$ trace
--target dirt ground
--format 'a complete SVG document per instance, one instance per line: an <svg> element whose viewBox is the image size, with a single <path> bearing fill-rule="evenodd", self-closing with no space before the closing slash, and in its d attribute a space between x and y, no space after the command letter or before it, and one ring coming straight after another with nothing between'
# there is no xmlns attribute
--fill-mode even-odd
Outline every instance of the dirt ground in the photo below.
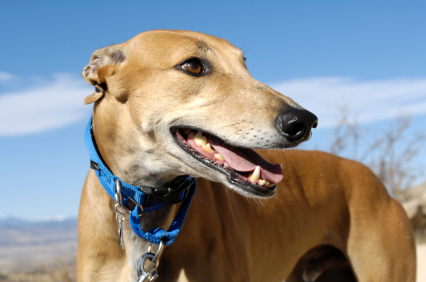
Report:
<svg viewBox="0 0 426 282"><path fill-rule="evenodd" d="M75 269L75 257L71 258L57 257L54 261L48 260L51 262L39 265L38 267L30 268L28 264L26 265L26 269L21 271L20 272L18 267L10 268L11 264L6 264L3 260L3 266L8 265L9 272L0 272L0 282L76 282ZM417 265L417 282L426 282L426 242L417 246L417 256L418 260ZM20 263L23 267L26 263L21 260ZM2 261L0 258L0 266Z"/></svg>
<svg viewBox="0 0 426 282"><path fill-rule="evenodd" d="M70 242L60 242L55 244L18 246L4 246L0 247L0 282L71 282L76 281L75 269L77 242L72 241Z"/></svg>
<svg viewBox="0 0 426 282"><path fill-rule="evenodd" d="M75 261L66 260L61 258L53 265L48 266L44 266L36 270L28 271L28 270L22 273L15 272L6 274L0 274L0 281L3 282L72 282L76 281L75 270ZM426 244L418 245L417 252L418 261L417 272L417 282L422 282L426 281Z"/></svg>

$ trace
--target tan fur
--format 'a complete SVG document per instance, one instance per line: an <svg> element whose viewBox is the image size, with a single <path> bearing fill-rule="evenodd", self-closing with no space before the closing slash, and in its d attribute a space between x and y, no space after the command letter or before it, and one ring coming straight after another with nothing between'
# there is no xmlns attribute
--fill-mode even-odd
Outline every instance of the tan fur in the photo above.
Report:
<svg viewBox="0 0 426 282"><path fill-rule="evenodd" d="M245 65L241 51L222 39L194 32L157 30L143 33L124 43L95 51L89 64L82 72L86 80L100 89L86 99L86 103L95 102L93 117L95 138L101 155L113 173L132 185L162 186L178 175L189 174L199 178L197 191L180 234L173 245L166 247L159 263L159 281L285 281L302 281L302 271L306 280L317 276L340 263L333 252L323 251L332 257L327 264L315 259L315 248L326 245L332 246L345 257L359 281L415 281L415 247L411 228L404 212L399 204L389 196L383 185L369 169L358 163L321 152L266 150L259 151L270 163L283 163L284 179L279 183L276 195L271 198L256 198L229 182L224 174L204 165L181 149L171 137L170 128L175 125L196 126L214 134L231 144L244 147L271 149L283 147L283 138L276 130L274 122L281 110L288 105L300 108L295 102L252 78ZM78 281L136 281L136 262L147 251L147 244L133 233L126 218L124 237L125 250L120 250L112 200L103 189L93 171L89 171L83 190L79 216ZM141 219L144 230L157 226L168 228L179 206L175 205L150 213L145 213ZM204 58L212 64L212 73L202 77L191 76L174 68L190 57ZM335 275L330 281L340 281Z"/></svg>

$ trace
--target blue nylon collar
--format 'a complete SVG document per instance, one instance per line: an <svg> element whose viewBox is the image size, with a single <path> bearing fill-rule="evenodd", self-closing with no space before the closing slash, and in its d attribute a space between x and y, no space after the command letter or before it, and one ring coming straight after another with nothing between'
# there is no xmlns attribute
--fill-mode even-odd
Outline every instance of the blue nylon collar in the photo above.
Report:
<svg viewBox="0 0 426 282"><path fill-rule="evenodd" d="M121 192L124 206L130 199L143 207L143 211L141 211L137 204L129 216L130 224L134 232L140 237L152 243L159 244L162 239L165 245L169 245L173 243L180 230L196 190L196 179L191 177L189 178L192 182L187 196L183 201L171 225L167 231L158 227L145 232L142 228L140 223L139 216L142 212L147 212L156 210L165 206L165 204L161 204L151 207L145 208L143 204L146 200L146 195L139 189L141 188L126 183L116 176L106 167L98 153L92 133L92 118L91 116L85 132L85 139L86 145L89 151L91 161L97 164L95 166L91 166L94 170L100 183L113 200L115 201L116 185L117 178L121 184Z"/></svg>

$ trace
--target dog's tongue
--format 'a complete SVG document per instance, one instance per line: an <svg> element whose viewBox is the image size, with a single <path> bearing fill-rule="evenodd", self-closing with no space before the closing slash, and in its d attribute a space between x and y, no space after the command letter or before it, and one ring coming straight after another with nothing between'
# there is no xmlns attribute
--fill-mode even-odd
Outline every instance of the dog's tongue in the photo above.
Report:
<svg viewBox="0 0 426 282"><path fill-rule="evenodd" d="M283 174L280 165L273 165L265 160L258 154L254 150L248 149L242 149L234 147L224 145L222 141L218 140L215 138L208 138L208 141L213 148L217 151L234 170L242 172L250 172L255 170L256 166L260 166L261 174L261 178L270 182L276 183L280 182L283 178Z"/></svg>

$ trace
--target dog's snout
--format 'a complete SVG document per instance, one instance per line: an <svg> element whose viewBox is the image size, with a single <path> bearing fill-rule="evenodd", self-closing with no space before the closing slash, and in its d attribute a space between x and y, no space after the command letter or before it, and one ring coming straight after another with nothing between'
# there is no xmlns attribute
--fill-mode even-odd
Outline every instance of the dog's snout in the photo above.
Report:
<svg viewBox="0 0 426 282"><path fill-rule="evenodd" d="M276 120L276 126L279 132L288 139L289 142L305 141L309 140L311 136L311 129L317 127L318 121L317 117L309 111L295 108L291 108L286 110L279 115Z"/></svg>

